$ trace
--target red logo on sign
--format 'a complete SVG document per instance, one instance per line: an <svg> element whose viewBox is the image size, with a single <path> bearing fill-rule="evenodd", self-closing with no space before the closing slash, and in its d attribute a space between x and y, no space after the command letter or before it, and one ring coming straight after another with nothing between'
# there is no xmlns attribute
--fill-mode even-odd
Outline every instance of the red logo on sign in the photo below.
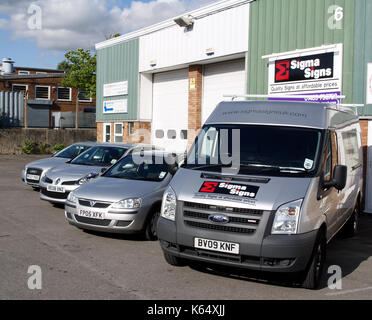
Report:
<svg viewBox="0 0 372 320"><path fill-rule="evenodd" d="M277 61L275 65L276 70L275 71L275 81L279 81L288 80L289 78L289 71L290 61L288 60L285 60L281 61Z"/></svg>
<svg viewBox="0 0 372 320"><path fill-rule="evenodd" d="M216 182L204 182L202 187L201 188L199 192L204 192L213 193L218 185L218 183Z"/></svg>

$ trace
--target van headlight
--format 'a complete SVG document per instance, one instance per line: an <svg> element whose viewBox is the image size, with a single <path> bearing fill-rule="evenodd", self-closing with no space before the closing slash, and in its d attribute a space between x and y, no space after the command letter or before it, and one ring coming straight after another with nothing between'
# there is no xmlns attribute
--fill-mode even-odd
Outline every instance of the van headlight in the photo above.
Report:
<svg viewBox="0 0 372 320"><path fill-rule="evenodd" d="M166 219L170 220L175 221L176 215L176 195L172 188L169 186L165 192L163 196L161 211L161 216Z"/></svg>
<svg viewBox="0 0 372 320"><path fill-rule="evenodd" d="M272 234L293 234L297 233L298 224L300 213L302 203L303 199L298 200L284 204L278 208L275 214L275 217L272 228Z"/></svg>
<svg viewBox="0 0 372 320"><path fill-rule="evenodd" d="M124 199L112 204L111 207L113 209L133 209L140 208L142 200L139 198L131 198L129 199Z"/></svg>
<svg viewBox="0 0 372 320"><path fill-rule="evenodd" d="M67 202L68 201L72 203L77 203L78 198L75 196L73 192L70 192L67 198Z"/></svg>

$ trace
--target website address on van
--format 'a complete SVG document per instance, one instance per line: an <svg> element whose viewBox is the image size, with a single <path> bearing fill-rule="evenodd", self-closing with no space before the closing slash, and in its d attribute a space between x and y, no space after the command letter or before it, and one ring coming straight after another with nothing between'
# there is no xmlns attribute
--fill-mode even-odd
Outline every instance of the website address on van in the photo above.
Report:
<svg viewBox="0 0 372 320"><path fill-rule="evenodd" d="M302 118L307 118L307 114L303 113L295 112L291 112L274 110L264 109L256 110L258 109L247 109L249 110L231 111L223 112L222 115L227 116L227 115L246 114L258 114L273 115L286 116Z"/></svg>

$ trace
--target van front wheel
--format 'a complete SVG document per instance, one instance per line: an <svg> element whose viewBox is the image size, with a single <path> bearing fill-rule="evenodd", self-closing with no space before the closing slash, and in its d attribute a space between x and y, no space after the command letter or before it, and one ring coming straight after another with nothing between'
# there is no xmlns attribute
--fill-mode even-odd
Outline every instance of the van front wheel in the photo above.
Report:
<svg viewBox="0 0 372 320"><path fill-rule="evenodd" d="M311 260L309 264L308 268L305 273L305 279L303 282L303 287L309 289L313 289L313 290L318 288L320 284L325 262L326 252L326 240L324 234L320 233L317 238Z"/></svg>

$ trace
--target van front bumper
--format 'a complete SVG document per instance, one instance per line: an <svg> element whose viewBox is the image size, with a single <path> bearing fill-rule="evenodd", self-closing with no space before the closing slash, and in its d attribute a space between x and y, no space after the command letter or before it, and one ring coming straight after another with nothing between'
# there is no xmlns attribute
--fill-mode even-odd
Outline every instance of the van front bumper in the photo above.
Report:
<svg viewBox="0 0 372 320"><path fill-rule="evenodd" d="M240 247L239 255L222 253L211 251L198 249L194 247L194 240L196 237L214 240L226 241L226 233L217 231L207 232L205 230L194 228L189 229L190 232L177 232L177 227L175 222L160 217L158 224L158 235L162 249L166 253L185 259L246 269L261 271L294 273L305 270L311 257L317 235L317 230L308 233L295 235L266 235L259 244L253 243L249 243L249 235L242 242L243 237L237 236L235 242L230 236L228 241L239 243Z"/></svg>

